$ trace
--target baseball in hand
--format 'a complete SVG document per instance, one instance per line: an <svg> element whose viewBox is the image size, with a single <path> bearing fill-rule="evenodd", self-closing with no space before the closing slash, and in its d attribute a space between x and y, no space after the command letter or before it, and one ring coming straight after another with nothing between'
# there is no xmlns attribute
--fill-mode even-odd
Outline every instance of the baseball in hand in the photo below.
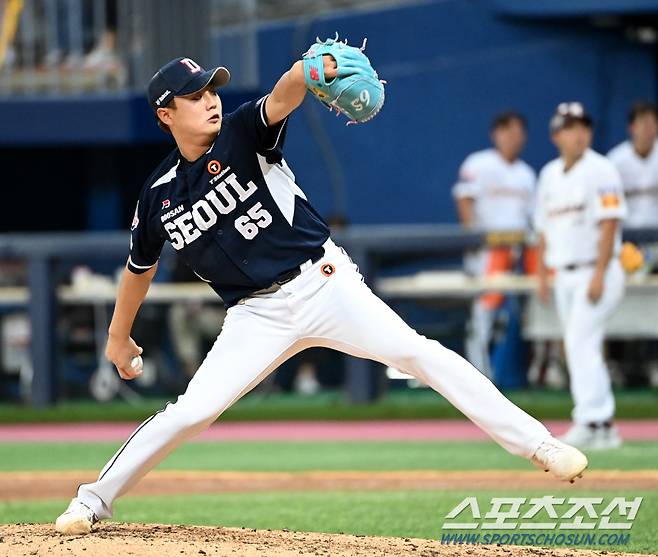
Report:
<svg viewBox="0 0 658 557"><path fill-rule="evenodd" d="M130 366L135 370L141 372L143 367L143 362L142 357L138 355L133 358L130 362Z"/></svg>

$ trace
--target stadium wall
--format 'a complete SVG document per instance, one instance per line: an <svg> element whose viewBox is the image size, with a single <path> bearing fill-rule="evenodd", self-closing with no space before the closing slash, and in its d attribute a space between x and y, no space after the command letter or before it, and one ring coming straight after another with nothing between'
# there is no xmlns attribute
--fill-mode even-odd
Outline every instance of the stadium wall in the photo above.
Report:
<svg viewBox="0 0 658 557"><path fill-rule="evenodd" d="M295 21L263 27L259 34L261 89L269 89L277 78L316 36L326 38L338 31L353 44L360 44L364 36L368 38L367 52L382 78L388 80L386 103L379 117L363 126L346 126L312 99L305 100L306 107L291 119L287 142L287 157L302 185L325 216L341 208L333 206L330 172L312 125L319 120L323 137L326 133L344 174L347 215L352 223L454 222L456 217L450 193L460 163L469 152L488 146L488 125L494 112L512 107L526 114L529 122L529 143L524 157L536 170L556 155L547 132L547 122L556 105L563 100L581 100L588 106L596 121L595 148L605 151L625 137L627 105L637 98L656 99L655 46L629 42L621 29L596 28L585 18L526 20L501 17L483 1L450 0L386 9L336 14L311 21Z"/></svg>
<svg viewBox="0 0 658 557"><path fill-rule="evenodd" d="M622 27L599 28L584 16L527 19L505 16L486 0L448 0L369 10L336 13L324 17L265 25L258 30L260 91L249 92L249 97L270 89L278 77L316 37L333 36L337 30L354 45L369 37L367 51L383 79L388 79L387 99L381 115L365 126L346 126L310 97L291 119L285 153L307 194L325 217L341 212L354 224L425 222L454 222L456 217L450 191L460 163L468 153L487 146L489 119L498 110L515 107L527 115L531 132L525 158L537 169L555 155L547 133L547 119L557 103L565 99L585 101L596 119L595 148L606 150L625 137L625 115L629 103L636 98L656 99L656 46L632 42L624 36ZM115 98L90 98L80 102L45 97L0 101L0 159L8 182L6 205L30 208L30 220L19 210L4 217L0 231L109 229L129 226L138 190L151 169L169 149L166 136L157 130L144 99L128 95ZM225 38L219 35L211 46L214 55L203 63L221 62ZM238 91L224 98L228 109L245 99L245 92Z"/></svg>

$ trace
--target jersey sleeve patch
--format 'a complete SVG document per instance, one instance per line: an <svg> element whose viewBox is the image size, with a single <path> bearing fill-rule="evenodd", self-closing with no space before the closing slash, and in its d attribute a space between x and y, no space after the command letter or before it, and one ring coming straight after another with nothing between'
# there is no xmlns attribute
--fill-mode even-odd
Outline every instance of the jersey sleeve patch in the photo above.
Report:
<svg viewBox="0 0 658 557"><path fill-rule="evenodd" d="M472 182L476 180L477 176L475 172L469 168L462 168L459 173L459 180L462 182Z"/></svg>
<svg viewBox="0 0 658 557"><path fill-rule="evenodd" d="M602 192L598 195L600 195L600 201L603 208L606 209L618 208L621 204L620 200L620 196L616 192L612 191L613 192Z"/></svg>
<svg viewBox="0 0 658 557"><path fill-rule="evenodd" d="M622 219L626 217L627 208L623 190L623 186L620 174L616 168L609 160L602 158L601 164L596 168L597 173L593 182L595 185L590 196L594 217L597 221L607 219Z"/></svg>
<svg viewBox="0 0 658 557"><path fill-rule="evenodd" d="M472 160L472 157L468 157L462 164L459 170L458 181L453 187L452 190L453 197L457 199L462 198L477 198L481 193L481 187L478 178L478 174Z"/></svg>
<svg viewBox="0 0 658 557"><path fill-rule="evenodd" d="M623 219L626 215L626 205L623 191L618 187L605 187L597 190L595 198L594 210L595 216L597 220L612 219Z"/></svg>

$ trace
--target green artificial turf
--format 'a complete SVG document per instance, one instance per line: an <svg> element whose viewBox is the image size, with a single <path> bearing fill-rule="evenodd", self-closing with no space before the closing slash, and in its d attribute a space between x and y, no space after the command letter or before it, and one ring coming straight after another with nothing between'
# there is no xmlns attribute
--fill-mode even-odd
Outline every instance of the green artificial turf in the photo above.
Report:
<svg viewBox="0 0 658 557"><path fill-rule="evenodd" d="M462 491L425 491L362 492L358 491L310 492L280 492L154 497L126 497L118 501L115 507L115 518L122 522L139 522L281 529L335 533L441 539L441 535L454 532L441 529L446 514L467 496L476 496L484 514L488 510L491 497L530 497L548 495L569 497L572 493L568 491L514 491L510 490ZM653 553L658 549L658 533L655 528L658 518L658 491L647 491L642 493L601 491L589 493L578 492L578 496L604 497L607 503L616 495L630 498L641 495L644 499L631 530L615 532L631 535L627 546L589 546L601 550L608 550ZM64 500L0 502L0 523L35 522L51 522L68 503ZM481 534L523 532L518 529L511 531L478 530ZM564 514L570 507L566 505L558 508L560 515ZM567 534L574 531L564 530L557 532ZM595 530L598 534L611 532ZM541 530L546 534L556 531Z"/></svg>
<svg viewBox="0 0 658 557"><path fill-rule="evenodd" d="M424 469L445 470L530 469L530 463L509 454L490 441L354 441L288 442L221 441L189 443L179 448L160 465L161 469L229 470L246 471L349 470L420 470ZM13 442L0 444L0 470L100 470L122 443L52 443ZM591 469L620 469L624 470L655 469L658 462L658 442L628 442L620 449L588 453Z"/></svg>
<svg viewBox="0 0 658 557"><path fill-rule="evenodd" d="M377 402L355 405L348 402L343 392L328 391L304 398L293 394L264 394L259 391L254 392L239 401L222 416L221 420L234 421L308 420L430 419L463 417L459 411L430 389L392 391ZM136 404L119 401L101 403L87 400L64 402L52 407L40 409L14 404L0 404L0 423L40 422L134 421L139 422L163 406L167 399L146 398ZM567 392L520 390L505 393L511 400L534 416L541 419L569 419L572 408L571 398ZM643 389L616 393L617 417L622 418L658 418L658 390Z"/></svg>

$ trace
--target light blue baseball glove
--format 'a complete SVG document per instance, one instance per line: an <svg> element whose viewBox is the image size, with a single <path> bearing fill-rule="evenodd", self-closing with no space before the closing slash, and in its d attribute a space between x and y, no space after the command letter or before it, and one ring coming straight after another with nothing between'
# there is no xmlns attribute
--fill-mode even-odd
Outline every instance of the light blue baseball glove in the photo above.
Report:
<svg viewBox="0 0 658 557"><path fill-rule="evenodd" d="M377 73L364 53L366 42L365 38L361 48L349 46L346 41L339 41L337 33L335 38L322 41L318 38L303 56L304 73L307 89L319 100L331 110L335 109L349 118L348 125L370 121L379 111L383 105L385 97L384 81L380 80ZM329 81L325 81L323 55L330 55L335 59L337 66L337 76Z"/></svg>

